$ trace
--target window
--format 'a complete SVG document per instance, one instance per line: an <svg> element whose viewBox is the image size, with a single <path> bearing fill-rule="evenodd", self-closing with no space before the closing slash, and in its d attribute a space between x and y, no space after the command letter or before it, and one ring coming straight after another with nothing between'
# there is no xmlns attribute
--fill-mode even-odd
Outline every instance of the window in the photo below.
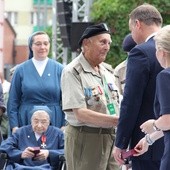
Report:
<svg viewBox="0 0 170 170"><path fill-rule="evenodd" d="M16 25L18 22L17 23L18 17L18 13L16 12L8 12L7 15L7 17L12 26Z"/></svg>
<svg viewBox="0 0 170 170"><path fill-rule="evenodd" d="M37 12L31 12L31 23L33 26L37 25Z"/></svg>

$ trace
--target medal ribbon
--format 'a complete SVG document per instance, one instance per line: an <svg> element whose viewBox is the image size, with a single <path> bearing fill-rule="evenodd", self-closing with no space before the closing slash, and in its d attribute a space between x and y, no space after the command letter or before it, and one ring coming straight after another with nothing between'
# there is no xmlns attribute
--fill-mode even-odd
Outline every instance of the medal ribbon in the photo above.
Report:
<svg viewBox="0 0 170 170"><path fill-rule="evenodd" d="M42 141L41 147L45 149L46 147L46 136L43 134L41 137L41 143Z"/></svg>
<svg viewBox="0 0 170 170"><path fill-rule="evenodd" d="M45 145L46 141L46 136L44 134L41 136L41 140L43 144L44 143Z"/></svg>

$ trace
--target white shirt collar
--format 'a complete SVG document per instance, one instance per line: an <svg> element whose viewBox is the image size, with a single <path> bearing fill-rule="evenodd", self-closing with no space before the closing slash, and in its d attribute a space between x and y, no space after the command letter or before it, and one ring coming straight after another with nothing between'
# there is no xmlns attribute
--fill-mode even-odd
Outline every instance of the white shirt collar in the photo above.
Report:
<svg viewBox="0 0 170 170"><path fill-rule="evenodd" d="M34 131L37 142L41 136L41 134L39 134L35 132Z"/></svg>
<svg viewBox="0 0 170 170"><path fill-rule="evenodd" d="M36 60L33 56L32 60L34 64L38 64L38 65L42 64L47 63L48 59L48 57L47 57L43 60Z"/></svg>
<svg viewBox="0 0 170 170"><path fill-rule="evenodd" d="M146 38L145 42L147 42L150 38L154 37L157 33L158 32L155 32L153 33Z"/></svg>
<svg viewBox="0 0 170 170"><path fill-rule="evenodd" d="M40 76L42 76L42 75L44 71L49 58L48 57L44 60L41 61L37 60L33 57L32 60L34 65Z"/></svg>

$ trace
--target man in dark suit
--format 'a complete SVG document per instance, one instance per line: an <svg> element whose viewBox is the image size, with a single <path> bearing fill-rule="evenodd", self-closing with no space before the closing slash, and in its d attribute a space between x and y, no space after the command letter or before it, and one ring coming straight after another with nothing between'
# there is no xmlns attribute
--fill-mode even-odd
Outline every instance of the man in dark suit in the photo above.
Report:
<svg viewBox="0 0 170 170"><path fill-rule="evenodd" d="M133 48L129 54L128 59L126 81L123 98L121 105L119 123L118 123L116 140L115 145L113 152L115 160L120 164L124 164L124 161L121 157L121 152L129 147L132 149L145 134L140 131L140 125L144 122L149 119L155 119L153 107L154 98L155 94L156 76L162 69L158 62L156 58L156 54L155 45L153 38L157 31L161 28L162 24L162 19L161 15L157 9L153 6L148 4L143 4L134 9L130 14L129 25L133 38L137 45ZM148 152L141 156L137 157L132 157L132 170L159 170L160 162L163 152L164 147L162 138L156 142L149 148Z"/></svg>

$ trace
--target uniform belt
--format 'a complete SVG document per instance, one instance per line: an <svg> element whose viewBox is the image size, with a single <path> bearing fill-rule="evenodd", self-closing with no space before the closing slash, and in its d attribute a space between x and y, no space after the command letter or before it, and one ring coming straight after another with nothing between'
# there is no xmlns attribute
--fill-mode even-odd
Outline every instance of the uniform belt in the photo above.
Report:
<svg viewBox="0 0 170 170"><path fill-rule="evenodd" d="M115 133L115 129L113 128L99 128L84 126L72 126L80 132L94 133L99 134L114 134Z"/></svg>

